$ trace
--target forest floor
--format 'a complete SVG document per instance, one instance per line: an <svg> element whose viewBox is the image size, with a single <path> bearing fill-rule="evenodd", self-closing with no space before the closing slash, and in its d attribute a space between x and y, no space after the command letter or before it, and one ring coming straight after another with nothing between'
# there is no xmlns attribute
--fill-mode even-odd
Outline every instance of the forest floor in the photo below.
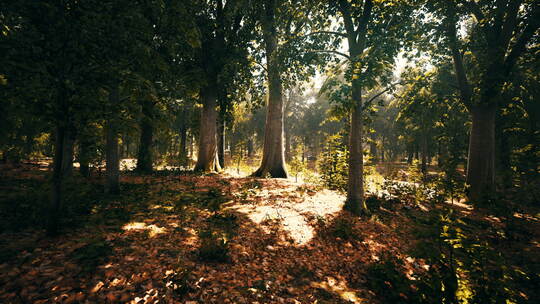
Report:
<svg viewBox="0 0 540 304"><path fill-rule="evenodd" d="M0 197L0 303L365 303L436 303L444 292L453 288L462 298L502 296L518 303L539 303L540 241L540 209L530 206L506 215L461 204L418 205L392 200L367 200L373 212L370 217L354 217L341 210L345 198L340 193L286 180L245 178L217 175L200 176L187 173L160 172L145 176L126 173L121 178L122 194L114 196L104 196L100 177L93 177L90 183L77 180L66 186L66 202L63 233L55 238L46 237L42 228L48 193L47 172L30 166L1 170Z"/></svg>

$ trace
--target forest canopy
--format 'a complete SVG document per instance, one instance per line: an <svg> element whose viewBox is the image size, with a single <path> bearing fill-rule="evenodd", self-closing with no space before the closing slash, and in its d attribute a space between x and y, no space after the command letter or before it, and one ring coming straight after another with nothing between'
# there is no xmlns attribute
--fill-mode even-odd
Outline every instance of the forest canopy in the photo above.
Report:
<svg viewBox="0 0 540 304"><path fill-rule="evenodd" d="M540 2L535 0L387 0L130 0L21 0L2 3L0 10L0 230L6 241L0 241L0 300L8 303L85 302L180 303L256 303L352 303L534 303L539 300L540 150ZM72 248L56 260L58 267L49 271L71 281L42 285L48 274L37 271L32 260L53 261L57 245ZM253 266L232 282L229 292L221 292L230 273L219 265L241 265L245 259ZM124 250L129 243L145 246L160 241L152 260ZM115 286L107 262L121 272L119 257L141 261L124 272ZM260 266L260 254L277 265L272 271ZM299 260L299 267L278 261L288 255ZM32 283L28 287L11 279L22 276ZM312 259L299 246L314 250ZM149 277L134 279L137 270ZM140 270L153 263L156 270ZM275 240L288 239L288 246Z"/></svg>

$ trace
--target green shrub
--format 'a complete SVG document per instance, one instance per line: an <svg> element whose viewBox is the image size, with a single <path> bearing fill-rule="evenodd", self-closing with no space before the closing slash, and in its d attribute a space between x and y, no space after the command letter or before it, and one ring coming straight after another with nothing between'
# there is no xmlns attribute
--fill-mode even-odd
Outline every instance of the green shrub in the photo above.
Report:
<svg viewBox="0 0 540 304"><path fill-rule="evenodd" d="M346 191L348 178L348 150L341 135L334 135L329 138L324 148L318 163L318 168L323 185L332 190Z"/></svg>

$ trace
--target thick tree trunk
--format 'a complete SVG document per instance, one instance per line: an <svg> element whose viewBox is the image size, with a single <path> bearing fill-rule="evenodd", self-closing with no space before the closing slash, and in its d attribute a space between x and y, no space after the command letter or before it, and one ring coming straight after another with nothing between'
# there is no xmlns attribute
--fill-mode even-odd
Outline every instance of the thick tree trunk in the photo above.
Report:
<svg viewBox="0 0 540 304"><path fill-rule="evenodd" d="M277 48L278 42L275 21L275 15L276 5L275 0L267 0L265 4L265 8L262 25L267 61L268 93L268 99L262 162L258 170L253 173L253 176L263 177L269 174L272 178L287 178L288 174L285 167L284 156L284 112L282 90L282 86Z"/></svg>
<svg viewBox="0 0 540 304"><path fill-rule="evenodd" d="M140 125L141 130L136 170L142 172L147 173L151 173L153 170L153 157L152 153L153 145L153 130L154 132L153 119L154 105L152 101L143 101L142 106L142 112L143 116L141 120Z"/></svg>
<svg viewBox="0 0 540 304"><path fill-rule="evenodd" d="M495 187L495 127L496 105L491 104L487 106L479 106L471 107L470 111L472 118L472 125L469 142L469 146L467 172L467 182L469 185L469 199L474 202L493 192Z"/></svg>
<svg viewBox="0 0 540 304"><path fill-rule="evenodd" d="M61 206L62 196L62 186L64 177L64 173L62 169L64 156L63 157L66 132L65 131L65 127L59 125L56 129L53 163L53 172L51 196L51 204L49 210L47 228L47 234L52 236L57 234L59 229L59 223Z"/></svg>
<svg viewBox="0 0 540 304"><path fill-rule="evenodd" d="M208 86L202 89L200 95L202 100L203 106L201 114L199 135L198 156L194 171L209 172L217 172L221 171L221 168L218 156L217 139L217 124L218 114L216 110L217 97L216 86Z"/></svg>
<svg viewBox="0 0 540 304"><path fill-rule="evenodd" d="M357 82L353 80L352 96L354 104L351 115L349 139L349 161L348 184L347 198L344 208L355 214L360 215L368 210L364 200L363 175L363 155L362 140L363 132L362 111L361 88Z"/></svg>

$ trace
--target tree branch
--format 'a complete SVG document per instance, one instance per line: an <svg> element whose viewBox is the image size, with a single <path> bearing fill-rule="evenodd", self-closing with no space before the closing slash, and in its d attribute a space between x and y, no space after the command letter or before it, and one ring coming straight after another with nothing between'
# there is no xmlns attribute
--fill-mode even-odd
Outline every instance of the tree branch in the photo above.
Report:
<svg viewBox="0 0 540 304"><path fill-rule="evenodd" d="M307 50L306 53L330 53L344 57L350 60L350 56L346 54L342 53L338 51L332 50Z"/></svg>
<svg viewBox="0 0 540 304"><path fill-rule="evenodd" d="M509 73L512 68L517 60L526 49L527 44L535 34L538 30L540 26L540 5L537 4L532 13L529 19L530 21L517 39L516 43L515 43L510 52L505 59L504 62L505 73Z"/></svg>

